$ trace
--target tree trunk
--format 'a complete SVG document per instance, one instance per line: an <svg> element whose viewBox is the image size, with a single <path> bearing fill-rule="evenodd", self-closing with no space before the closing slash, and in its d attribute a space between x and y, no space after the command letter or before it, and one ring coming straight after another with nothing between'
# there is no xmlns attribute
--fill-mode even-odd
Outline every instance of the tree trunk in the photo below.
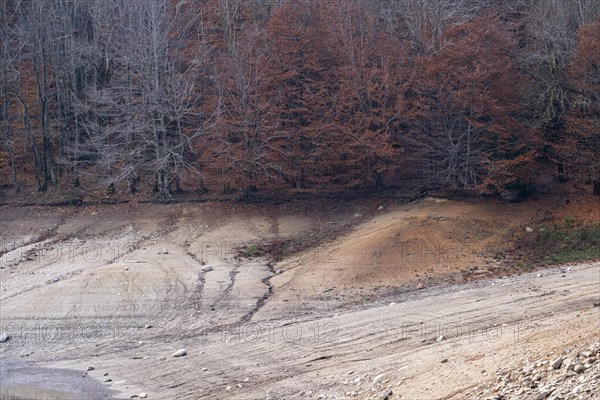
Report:
<svg viewBox="0 0 600 400"><path fill-rule="evenodd" d="M565 168L563 163L559 163L558 165L557 163L557 170L558 174L557 178L558 182L563 183L567 182L568 179L565 172Z"/></svg>
<svg viewBox="0 0 600 400"><path fill-rule="evenodd" d="M181 180L178 174L174 178L175 188L175 192L179 194L183 192L183 190L181 186Z"/></svg>
<svg viewBox="0 0 600 400"><path fill-rule="evenodd" d="M107 196L111 196L115 194L116 188L115 183L113 182L111 182L107 188L106 194Z"/></svg>
<svg viewBox="0 0 600 400"><path fill-rule="evenodd" d="M128 178L128 189L129 193L133 195L134 194L138 191L136 183L138 178L137 175L130 175Z"/></svg>
<svg viewBox="0 0 600 400"><path fill-rule="evenodd" d="M25 130L27 138L29 142L33 156L35 172L35 178L37 183L38 191L42 192L46 190L46 188L42 182L42 175L43 167L41 157L34 137L32 131L31 123L29 113L29 109L25 100L23 94L19 88L17 96L22 106L23 122L23 126Z"/></svg>
<svg viewBox="0 0 600 400"><path fill-rule="evenodd" d="M10 137L9 119L8 112L9 105L8 94L2 89L1 95L3 99L2 106L2 112L1 119L3 123L4 127L4 139L6 142L6 146L8 150L9 159L11 167L11 175L13 188L15 192L19 193L19 187L17 179L16 170L17 166L16 165L15 152L13 144Z"/></svg>
<svg viewBox="0 0 600 400"><path fill-rule="evenodd" d="M21 190L20 189L17 178L16 169L17 169L15 155L14 146L9 142L8 146L9 152L9 156L11 168L11 173L13 188L16 193L17 193Z"/></svg>
<svg viewBox="0 0 600 400"><path fill-rule="evenodd" d="M157 181L157 192L159 197L163 198L167 198L171 197L170 181L169 177L169 173L167 169L162 169L158 172Z"/></svg>
<svg viewBox="0 0 600 400"><path fill-rule="evenodd" d="M375 191L376 193L380 193L383 189L383 184L382 173L378 172L376 175L375 187Z"/></svg>

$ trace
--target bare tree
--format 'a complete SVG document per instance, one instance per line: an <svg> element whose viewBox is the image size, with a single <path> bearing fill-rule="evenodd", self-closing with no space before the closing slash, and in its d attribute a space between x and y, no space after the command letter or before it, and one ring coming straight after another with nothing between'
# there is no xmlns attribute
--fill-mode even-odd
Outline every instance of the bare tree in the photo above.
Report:
<svg viewBox="0 0 600 400"><path fill-rule="evenodd" d="M142 2L112 1L112 7L107 9L105 4L98 5L96 12L109 16L102 27L104 39L102 43L106 71L105 82L88 91L89 102L81 106L98 115L95 119L86 123L90 143L100 158L99 165L104 166L112 184L124 179L128 180L130 192L136 190L135 184L140 173L149 173L155 176L154 189L161 198L171 196L173 183L178 186L178 178L187 170L194 170L188 158L194 142L203 132L210 118L202 115L200 107L204 94L200 84L205 63L202 42L196 40L201 33L200 16L186 9L190 4L183 1L175 3L164 0L151 0ZM116 29L107 24L116 16L109 13L117 13L120 24Z"/></svg>
<svg viewBox="0 0 600 400"><path fill-rule="evenodd" d="M39 0L34 0L27 3L22 3L19 8L20 14L21 39L24 46L24 56L31 65L33 72L33 83L37 100L36 110L39 123L39 131L42 144L41 155L41 180L38 190L46 191L49 185L55 185L57 181L54 159L54 143L51 130L51 109L52 93L50 47L50 41L53 35L52 28L53 21L56 16L51 3Z"/></svg>
<svg viewBox="0 0 600 400"><path fill-rule="evenodd" d="M593 18L600 9L597 0L529 0L526 8L527 30L523 36L524 48L521 59L521 67L532 79L532 85L526 91L526 100L531 110L530 118L546 144L541 154L556 162L558 179L566 179L568 174L566 167L569 163L568 159L562 156L560 151L555 151L564 143L565 116L570 107L570 86L566 74L571 58L576 46L576 32L581 24Z"/></svg>
<svg viewBox="0 0 600 400"><path fill-rule="evenodd" d="M20 187L17 178L17 167L15 149L15 136L13 132L15 128L15 119L9 110L14 106L15 94L19 85L16 65L22 47L17 38L15 30L16 10L10 7L7 2L3 2L0 6L0 36L2 39L0 42L0 96L1 100L0 107L0 132L3 144L7 150L10 165L12 185L15 192L19 192Z"/></svg>
<svg viewBox="0 0 600 400"><path fill-rule="evenodd" d="M445 45L443 33L446 29L469 21L478 16L485 7L487 0L476 1L464 0L414 0L410 1L398 0L386 0L380 7L380 12L387 27L388 31L397 33L403 40L407 40L411 45L414 51L421 56L434 53L441 50Z"/></svg>
<svg viewBox="0 0 600 400"><path fill-rule="evenodd" d="M75 104L83 100L85 96L85 90L88 85L96 83L91 79L94 74L96 51L94 40L94 32L92 28L91 3L65 0L58 0L51 3L54 15L51 41L49 47L52 68L51 72L54 88L54 95L56 106L55 124L58 129L56 140L58 147L56 151L56 156L59 166L67 169L71 176L75 187L79 186L79 161L82 127L82 120L87 116L77 112Z"/></svg>
<svg viewBox="0 0 600 400"><path fill-rule="evenodd" d="M225 191L232 184L240 188L245 196L259 183L278 180L282 173L281 156L275 143L282 138L275 130L271 99L265 96L267 56L262 31L256 22L245 22L248 12L240 0L220 0L219 5L220 21L223 45L219 56L214 59L218 63L216 85L220 105L216 125L218 138L213 150L215 157L215 166L219 167L225 179L224 186Z"/></svg>
<svg viewBox="0 0 600 400"><path fill-rule="evenodd" d="M536 111L535 117L538 125L547 133L547 138L555 141L555 136L564 126L564 115L568 107L569 90L565 73L576 45L576 32L581 24L592 19L600 9L597 0L535 0L527 7L530 20L528 24L529 30L527 37L529 41L527 45L523 62L525 69L533 78L537 87L533 92L534 96L531 101Z"/></svg>

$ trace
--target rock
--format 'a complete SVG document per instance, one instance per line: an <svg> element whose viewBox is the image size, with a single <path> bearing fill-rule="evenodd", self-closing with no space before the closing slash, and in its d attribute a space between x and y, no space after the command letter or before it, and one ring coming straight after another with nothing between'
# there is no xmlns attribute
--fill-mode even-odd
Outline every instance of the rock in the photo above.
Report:
<svg viewBox="0 0 600 400"><path fill-rule="evenodd" d="M92 366L89 366L87 369L87 371L92 371L96 369Z"/></svg>
<svg viewBox="0 0 600 400"><path fill-rule="evenodd" d="M163 254L169 254L168 250L165 248L163 248L162 253Z"/></svg>
<svg viewBox="0 0 600 400"><path fill-rule="evenodd" d="M8 341L10 339L10 335L8 335L8 334L4 332L0 334L0 343L4 343Z"/></svg>
<svg viewBox="0 0 600 400"><path fill-rule="evenodd" d="M449 361L447 360L449 359L445 358L441 360L441 363L446 363Z"/></svg>
<svg viewBox="0 0 600 400"><path fill-rule="evenodd" d="M516 392L517 395L522 395L524 393L524 389L523 388L519 388Z"/></svg>
<svg viewBox="0 0 600 400"><path fill-rule="evenodd" d="M206 265L202 267L202 271L204 272L208 272L213 271L213 267L210 265Z"/></svg>
<svg viewBox="0 0 600 400"><path fill-rule="evenodd" d="M181 349L172 354L172 357L181 357L187 355L187 350L185 349Z"/></svg>
<svg viewBox="0 0 600 400"><path fill-rule="evenodd" d="M354 214L354 216L355 218L359 218L363 216L361 215L363 214L358 213Z"/></svg>
<svg viewBox="0 0 600 400"><path fill-rule="evenodd" d="M439 336L436 340L436 342L440 342L446 340L446 337L443 335Z"/></svg>
<svg viewBox="0 0 600 400"><path fill-rule="evenodd" d="M562 357L559 357L553 361L552 364L551 363L553 369L560 369L561 366L564 360Z"/></svg>
<svg viewBox="0 0 600 400"><path fill-rule="evenodd" d="M527 378L522 381L524 382L522 382L525 387L534 388L537 386L535 382L528 378Z"/></svg>
<svg viewBox="0 0 600 400"><path fill-rule="evenodd" d="M546 390L542 390L544 391L539 392L535 398L537 400L543 400L547 398L550 394L550 392Z"/></svg>
<svg viewBox="0 0 600 400"><path fill-rule="evenodd" d="M388 400L393 394L393 390L388 388L381 396L382 400Z"/></svg>
<svg viewBox="0 0 600 400"><path fill-rule="evenodd" d="M382 211L380 210L384 210L384 206L380 206L379 205L378 210Z"/></svg>
<svg viewBox="0 0 600 400"><path fill-rule="evenodd" d="M373 383L376 384L378 384L383 383L384 377L385 379L385 374L379 374L373 379Z"/></svg>
<svg viewBox="0 0 600 400"><path fill-rule="evenodd" d="M530 233L534 232L534 229L531 227L527 226L525 229L526 232Z"/></svg>
<svg viewBox="0 0 600 400"><path fill-rule="evenodd" d="M147 393L144 392L144 393L139 394L139 397L143 399L143 398L147 398L147 396L148 398Z"/></svg>
<svg viewBox="0 0 600 400"><path fill-rule="evenodd" d="M151 329L153 326L150 324L146 324L144 328L147 329Z"/></svg>
<svg viewBox="0 0 600 400"><path fill-rule="evenodd" d="M536 276L537 278L541 278L542 276L541 272L540 274L539 272Z"/></svg>
<svg viewBox="0 0 600 400"><path fill-rule="evenodd" d="M209 370L205 367L203 367L202 370L204 372L208 371Z"/></svg>
<svg viewBox="0 0 600 400"><path fill-rule="evenodd" d="M417 291L418 290L424 289L425 286L424 285L422 282L419 282L416 287Z"/></svg>
<svg viewBox="0 0 600 400"><path fill-rule="evenodd" d="M571 361L570 359L568 363L567 364L566 360L562 362L567 365L567 370L569 371L573 371L575 366L575 364L571 362Z"/></svg>
<svg viewBox="0 0 600 400"><path fill-rule="evenodd" d="M108 378L103 381L105 382L112 382L112 379L110 378Z"/></svg>
<svg viewBox="0 0 600 400"><path fill-rule="evenodd" d="M162 356L160 358L159 356L159 361L163 361L166 360L166 357Z"/></svg>
<svg viewBox="0 0 600 400"><path fill-rule="evenodd" d="M275 274L278 275L283 273L284 271L281 269L277 269L279 270L275 271Z"/></svg>
<svg viewBox="0 0 600 400"><path fill-rule="evenodd" d="M575 364L574 371L575 373L580 374L584 372L585 372L586 368L585 366L581 364L577 364L576 366Z"/></svg>
<svg viewBox="0 0 600 400"><path fill-rule="evenodd" d="M110 373L106 372L102 375L104 376L108 376L109 374Z"/></svg>
<svg viewBox="0 0 600 400"><path fill-rule="evenodd" d="M225 389L227 391L229 391L233 388L231 386L227 386Z"/></svg>

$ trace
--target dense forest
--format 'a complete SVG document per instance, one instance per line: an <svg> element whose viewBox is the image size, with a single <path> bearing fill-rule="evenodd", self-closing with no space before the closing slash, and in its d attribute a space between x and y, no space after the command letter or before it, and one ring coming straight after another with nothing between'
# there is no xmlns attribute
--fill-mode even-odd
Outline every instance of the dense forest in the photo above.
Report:
<svg viewBox="0 0 600 400"><path fill-rule="evenodd" d="M549 171L557 182L577 181L600 196L600 0L79 0L0 0L0 170L2 191L66 191L123 195L137 193L169 198L179 192L208 193L328 193L346 191L424 190L443 189L465 193L497 195L511 201L531 191L542 172Z"/></svg>

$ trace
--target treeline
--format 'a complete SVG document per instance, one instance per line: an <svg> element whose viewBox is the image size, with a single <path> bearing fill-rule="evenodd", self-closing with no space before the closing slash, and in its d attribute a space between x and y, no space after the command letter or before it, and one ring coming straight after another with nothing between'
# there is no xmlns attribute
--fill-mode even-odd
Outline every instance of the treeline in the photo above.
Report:
<svg viewBox="0 0 600 400"><path fill-rule="evenodd" d="M595 194L600 194L600 4L597 0L291 0L0 0L0 165L5 191L31 187L43 192L49 189L117 193L153 192L165 198L179 191L250 193L262 190L329 192L353 190L379 191L389 188L445 189L500 195L510 200L529 190L542 169L552 166L557 180L575 179L592 185Z"/></svg>

